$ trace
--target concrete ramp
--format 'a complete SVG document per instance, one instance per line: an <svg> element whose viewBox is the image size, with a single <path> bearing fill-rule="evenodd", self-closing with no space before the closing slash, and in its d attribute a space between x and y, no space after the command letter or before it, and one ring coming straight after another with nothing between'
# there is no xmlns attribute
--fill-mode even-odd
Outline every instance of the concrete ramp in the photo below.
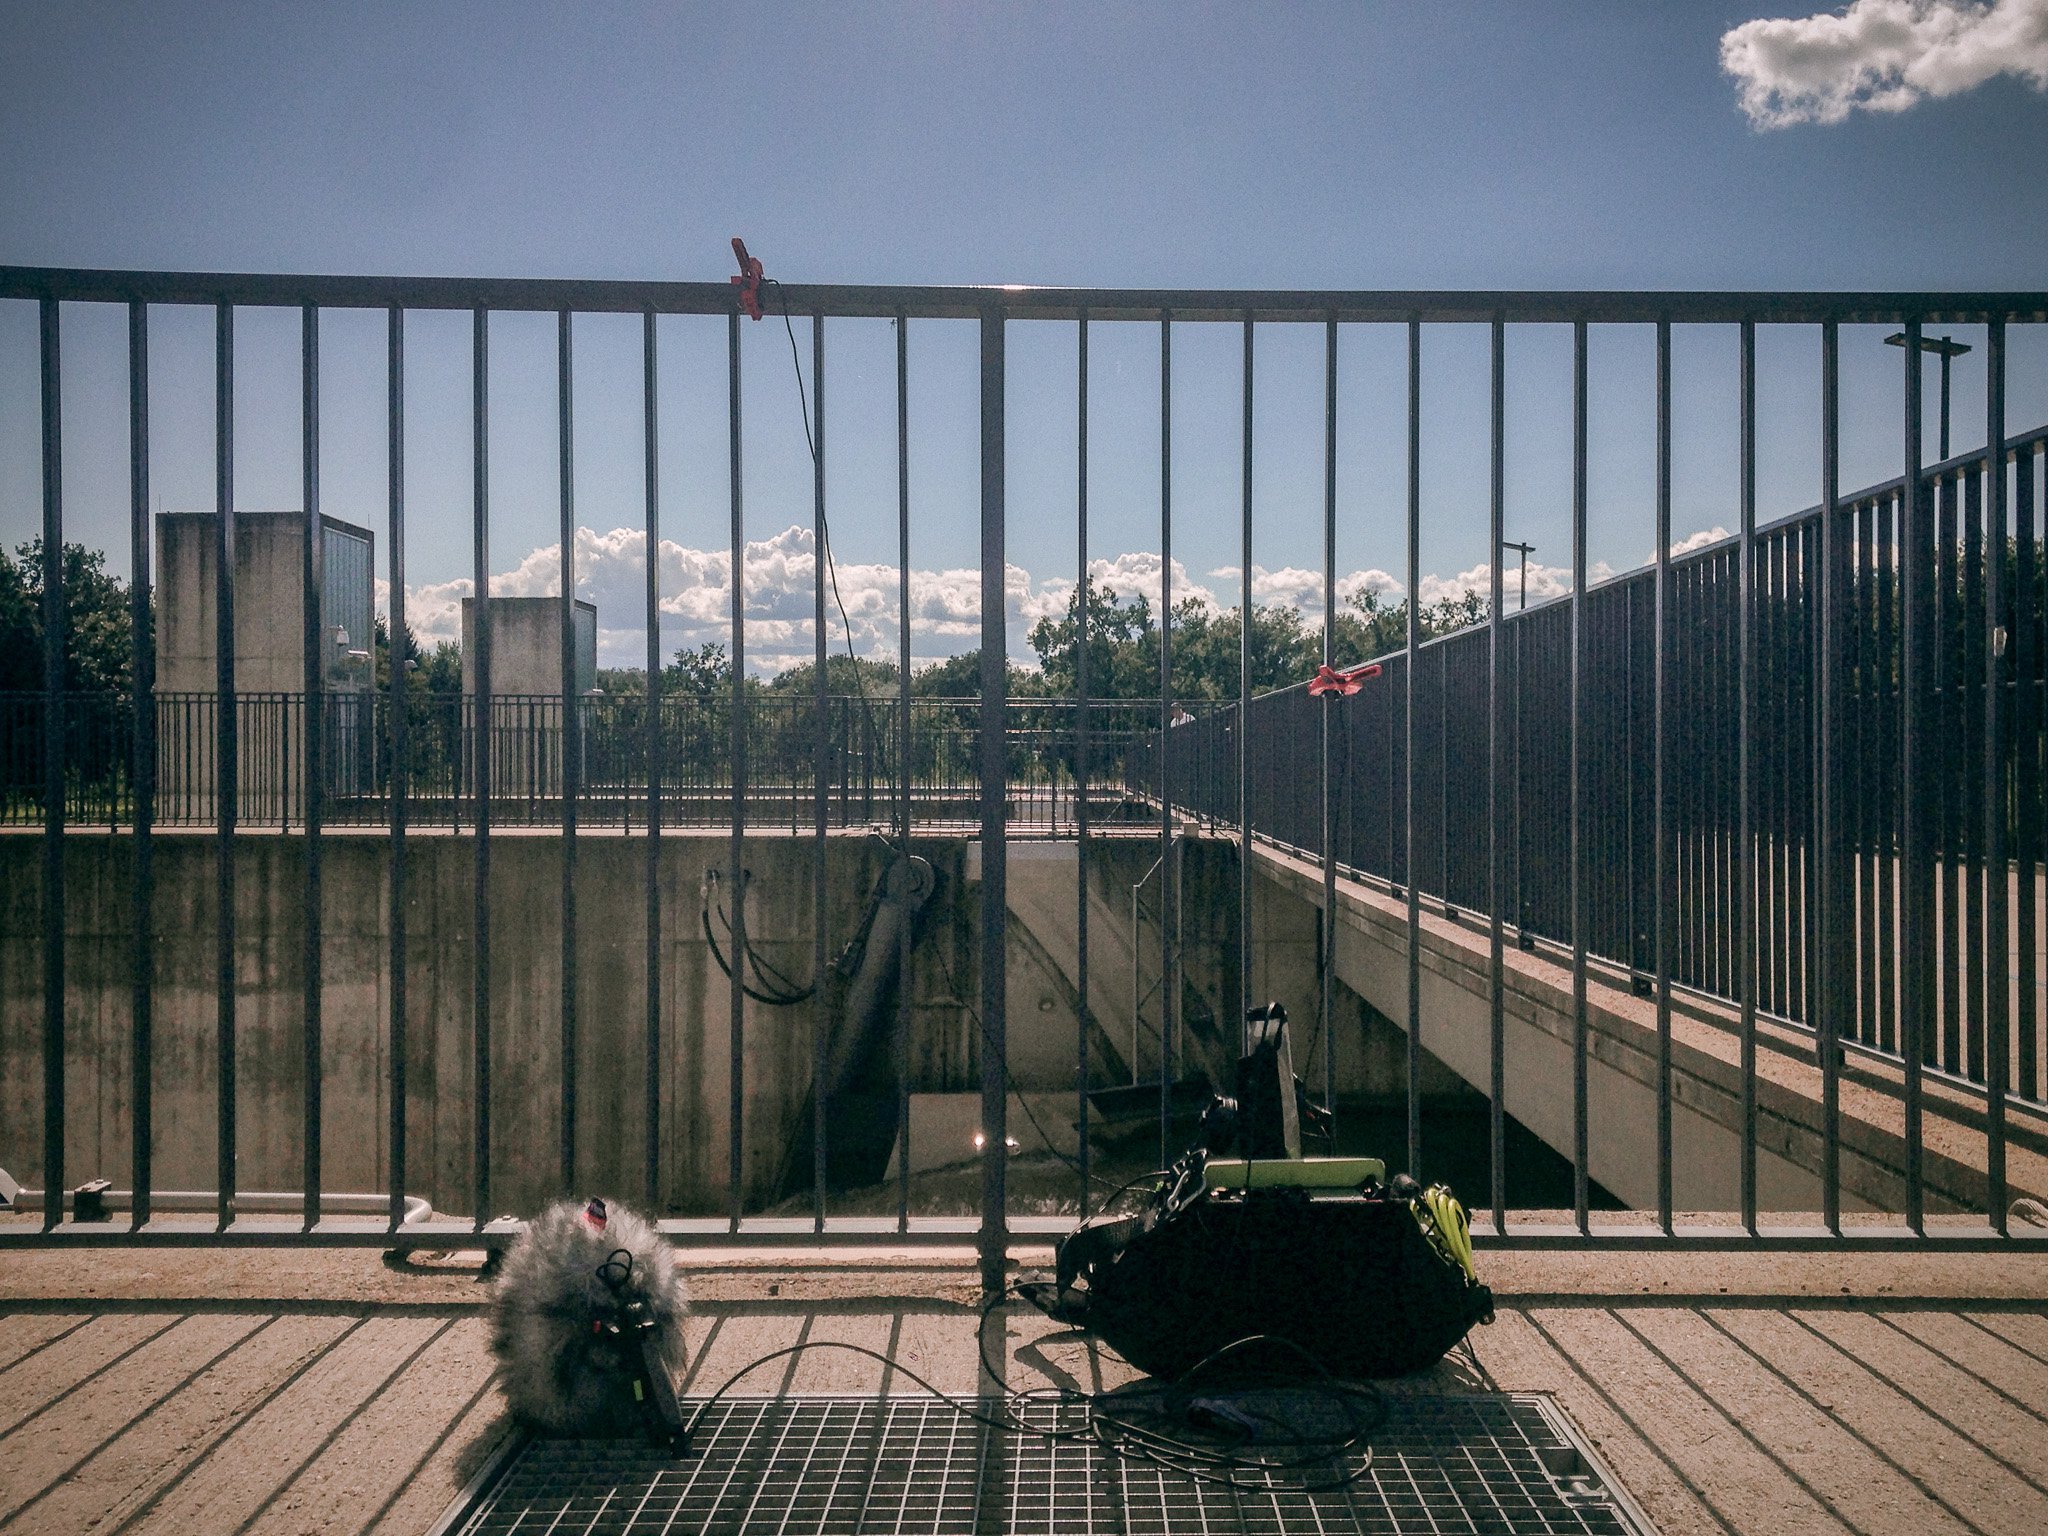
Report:
<svg viewBox="0 0 2048 1536"><path fill-rule="evenodd" d="M1590 1176L1632 1207L1657 1207L1657 1036L1655 1003L1632 994L1626 977L1605 966L1589 968L1588 1123ZM1727 1212L1739 1209L1742 1129L1740 1043L1733 1013L1688 998L1672 1019L1673 1199L1678 1211ZM1505 963L1505 1111L1568 1159L1573 1152L1573 1007L1569 966L1508 946ZM1759 1211L1812 1213L1822 1207L1822 1077L1810 1034L1758 1021L1757 1199ZM1488 937L1482 920L1450 921L1424 911L1421 932L1421 1038L1424 1048L1482 1093L1491 1081ZM1905 1141L1900 1072L1889 1062L1852 1054L1840 1072L1840 1197L1844 1210L1902 1210L1905 1202ZM1359 881L1342 880L1337 889L1335 976L1403 1030L1408 1029L1406 903ZM1982 1097L1932 1077L1925 1079L1924 1180L1928 1211L1983 1211L1988 1194ZM1256 844L1252 854L1258 888L1256 944L1297 942L1322 904L1322 874L1315 862ZM2048 1118L2022 1104L2008 1113L2007 1179L2011 1199L2048 1193Z"/></svg>

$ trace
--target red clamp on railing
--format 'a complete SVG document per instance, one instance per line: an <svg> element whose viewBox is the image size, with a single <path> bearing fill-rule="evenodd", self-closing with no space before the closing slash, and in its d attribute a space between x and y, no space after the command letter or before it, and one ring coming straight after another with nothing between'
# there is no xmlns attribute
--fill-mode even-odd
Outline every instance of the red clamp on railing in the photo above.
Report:
<svg viewBox="0 0 2048 1536"><path fill-rule="evenodd" d="M1369 663L1352 669L1340 670L1326 664L1320 666L1308 685L1308 691L1311 696L1337 695L1348 696L1358 693L1365 680L1379 676L1382 670L1379 663Z"/></svg>
<svg viewBox="0 0 2048 1536"><path fill-rule="evenodd" d="M741 238L733 237L731 243L740 267L740 274L731 278L731 282L739 287L739 303L752 320L759 321L763 316L760 299L760 287L764 276L762 262L750 256Z"/></svg>

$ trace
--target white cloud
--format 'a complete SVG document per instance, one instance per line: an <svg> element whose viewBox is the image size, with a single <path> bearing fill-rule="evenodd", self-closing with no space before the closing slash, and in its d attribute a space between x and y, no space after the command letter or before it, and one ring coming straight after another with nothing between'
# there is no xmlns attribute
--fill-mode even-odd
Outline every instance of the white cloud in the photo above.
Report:
<svg viewBox="0 0 2048 1536"><path fill-rule="evenodd" d="M2014 75L2040 90L2048 90L2048 0L1856 0L1845 8L1800 18L1756 19L1730 29L1721 39L1721 67L1739 83L1741 108L1757 128L1841 122L1857 109L1900 113L1926 98L1957 95L2002 74Z"/></svg>
<svg viewBox="0 0 2048 1536"><path fill-rule="evenodd" d="M766 676L812 660L815 569L811 531L796 525L748 546L746 553L746 641L749 670ZM577 530L577 596L597 605L600 666L644 666L645 532ZM730 640L729 551L695 550L664 540L659 547L661 654ZM909 591L914 666L980 647L980 572L966 569L913 570ZM859 654L887 660L897 657L899 584L894 565L838 562L838 584ZM1006 625L1012 659L1035 663L1027 636L1038 619L1064 614L1075 590L1071 576L1039 579L1013 564L1005 572ZM460 641L460 603L472 593L471 580L462 578L408 587L407 621L421 645ZM1162 564L1157 553L1140 551L1090 562L1097 586L1127 602L1142 595L1157 612ZM1320 570L1253 567L1254 602L1290 606L1315 620L1323 606ZM549 544L491 580L494 595L549 596L559 591L558 549ZM1232 610L1240 587L1237 567L1218 568L1199 581L1177 560L1172 569L1174 599L1192 598L1212 611ZM1425 605L1468 591L1487 592L1490 571L1484 563L1450 576L1426 575L1420 584ZM1369 567L1338 576L1339 604L1366 590L1398 603L1405 585L1384 570ZM1531 603L1570 592L1570 569L1531 563L1528 568ZM833 653L843 651L845 631L828 587L828 637ZM1718 528L1673 546L1676 553L1727 534ZM1506 569L1511 612L1519 587L1519 563ZM376 583L377 611L388 615L388 585ZM1596 583L1614 574L1604 561L1588 572Z"/></svg>
<svg viewBox="0 0 2048 1536"><path fill-rule="evenodd" d="M1721 525L1685 536L1672 544L1672 555L1679 556L1729 539L1734 536ZM1648 560L1654 561L1654 551Z"/></svg>

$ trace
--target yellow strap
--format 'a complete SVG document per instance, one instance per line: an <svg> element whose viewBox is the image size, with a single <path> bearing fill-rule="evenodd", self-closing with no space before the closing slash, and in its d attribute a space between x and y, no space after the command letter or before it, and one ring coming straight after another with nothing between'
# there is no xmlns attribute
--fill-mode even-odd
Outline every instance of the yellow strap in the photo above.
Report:
<svg viewBox="0 0 2048 1536"><path fill-rule="evenodd" d="M1469 1219L1465 1210L1446 1186L1437 1185L1425 1190L1418 1201L1427 1211L1440 1241L1449 1256L1460 1265L1470 1279L1477 1281L1469 1229Z"/></svg>

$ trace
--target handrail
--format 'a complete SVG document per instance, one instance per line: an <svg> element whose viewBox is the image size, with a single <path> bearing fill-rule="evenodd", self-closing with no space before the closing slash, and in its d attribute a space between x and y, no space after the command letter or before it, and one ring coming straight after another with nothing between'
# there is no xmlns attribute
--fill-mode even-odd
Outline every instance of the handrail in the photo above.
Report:
<svg viewBox="0 0 2048 1536"><path fill-rule="evenodd" d="M2033 322L2048 320L2048 291L1871 292L1526 290L1299 290L815 284L785 283L778 295L792 313L833 317L974 319L992 312L1011 319L1156 321L1164 316L1186 321L1512 323L1669 323L1858 324ZM730 315L736 311L735 289L726 282L219 273L0 266L0 298L183 304Z"/></svg>

